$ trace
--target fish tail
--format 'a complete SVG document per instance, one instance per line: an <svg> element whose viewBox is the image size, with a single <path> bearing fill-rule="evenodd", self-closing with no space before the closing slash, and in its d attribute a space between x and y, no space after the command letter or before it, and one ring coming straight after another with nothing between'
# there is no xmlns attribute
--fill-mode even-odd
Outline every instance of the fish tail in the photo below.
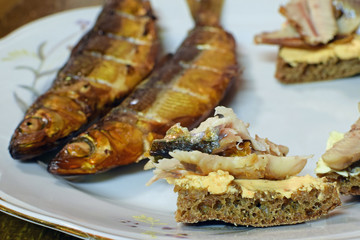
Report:
<svg viewBox="0 0 360 240"><path fill-rule="evenodd" d="M219 26L220 24L221 13L224 0L187 0L187 3L190 10L192 16L195 22L196 26Z"/></svg>

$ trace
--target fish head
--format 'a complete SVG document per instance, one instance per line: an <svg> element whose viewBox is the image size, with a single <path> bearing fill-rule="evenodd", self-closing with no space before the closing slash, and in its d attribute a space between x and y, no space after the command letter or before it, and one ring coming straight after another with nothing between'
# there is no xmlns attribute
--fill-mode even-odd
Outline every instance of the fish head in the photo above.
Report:
<svg viewBox="0 0 360 240"><path fill-rule="evenodd" d="M103 172L118 166L125 165L136 162L143 155L145 146L143 134L137 127L131 124L119 122L108 122L107 126L100 129L95 127L80 135L69 142L48 165L48 171L55 175L67 176L72 175L86 175Z"/></svg>
<svg viewBox="0 0 360 240"><path fill-rule="evenodd" d="M33 114L26 115L22 122L18 126L15 131L10 142L9 149L11 156L15 159L27 160L39 155L41 152L50 150L58 146L58 141L54 141L54 142L48 140L54 139L58 139L59 132L63 131L64 126L64 122L61 116L57 112L46 109L40 109ZM51 142L53 143L49 144Z"/></svg>
<svg viewBox="0 0 360 240"><path fill-rule="evenodd" d="M58 175L76 175L91 174L99 171L101 167L100 166L104 160L108 158L111 152L111 146L106 137L100 135L94 138L86 134L83 134L71 140L57 155L50 163L48 167L48 171L53 174Z"/></svg>

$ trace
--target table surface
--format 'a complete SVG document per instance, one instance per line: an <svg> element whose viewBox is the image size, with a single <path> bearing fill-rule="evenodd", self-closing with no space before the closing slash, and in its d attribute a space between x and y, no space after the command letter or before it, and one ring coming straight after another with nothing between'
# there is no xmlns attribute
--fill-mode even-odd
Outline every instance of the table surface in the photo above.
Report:
<svg viewBox="0 0 360 240"><path fill-rule="evenodd" d="M21 26L27 23L37 19L51 14L69 9L102 4L103 0L10 0L0 0L0 38L5 36L9 33ZM40 240L74 240L79 239L69 235L22 220L0 212L0 238L3 239L15 240L19 239Z"/></svg>

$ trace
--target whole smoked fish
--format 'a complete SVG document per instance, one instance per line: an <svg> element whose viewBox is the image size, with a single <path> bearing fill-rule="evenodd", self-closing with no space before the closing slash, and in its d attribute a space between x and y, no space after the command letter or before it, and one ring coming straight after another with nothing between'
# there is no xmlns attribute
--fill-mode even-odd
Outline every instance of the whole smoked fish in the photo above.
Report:
<svg viewBox="0 0 360 240"><path fill-rule="evenodd" d="M93 125L86 131L70 141L49 164L48 169L53 174L66 176L99 173L115 167L136 162L143 159L153 139L161 138L172 125L178 122L183 126L192 127L196 125L211 112L223 97L229 85L238 76L238 69L234 38L219 25L219 19L222 1L214 0L188 0L196 26L191 31L173 56L160 67L156 68L147 80L137 86L133 93L128 96L119 106L115 108L100 121Z"/></svg>
<svg viewBox="0 0 360 240"><path fill-rule="evenodd" d="M145 0L107 0L94 26L78 43L73 50L68 61L58 73L50 89L38 98L27 111L24 118L15 130L10 143L9 150L13 158L23 160L30 159L61 146L77 132L86 129L92 120L103 117L117 101L123 98L141 81L146 78L153 68L158 53L158 40L154 16L149 2Z"/></svg>

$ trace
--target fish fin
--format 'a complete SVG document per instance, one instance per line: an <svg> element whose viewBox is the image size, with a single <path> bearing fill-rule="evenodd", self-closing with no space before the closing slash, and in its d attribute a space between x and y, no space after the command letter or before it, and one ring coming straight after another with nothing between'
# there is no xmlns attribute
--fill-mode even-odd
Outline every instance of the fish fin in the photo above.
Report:
<svg viewBox="0 0 360 240"><path fill-rule="evenodd" d="M187 3L190 10L192 16L197 26L219 26L220 24L220 18L223 4L224 0L187 0Z"/></svg>

